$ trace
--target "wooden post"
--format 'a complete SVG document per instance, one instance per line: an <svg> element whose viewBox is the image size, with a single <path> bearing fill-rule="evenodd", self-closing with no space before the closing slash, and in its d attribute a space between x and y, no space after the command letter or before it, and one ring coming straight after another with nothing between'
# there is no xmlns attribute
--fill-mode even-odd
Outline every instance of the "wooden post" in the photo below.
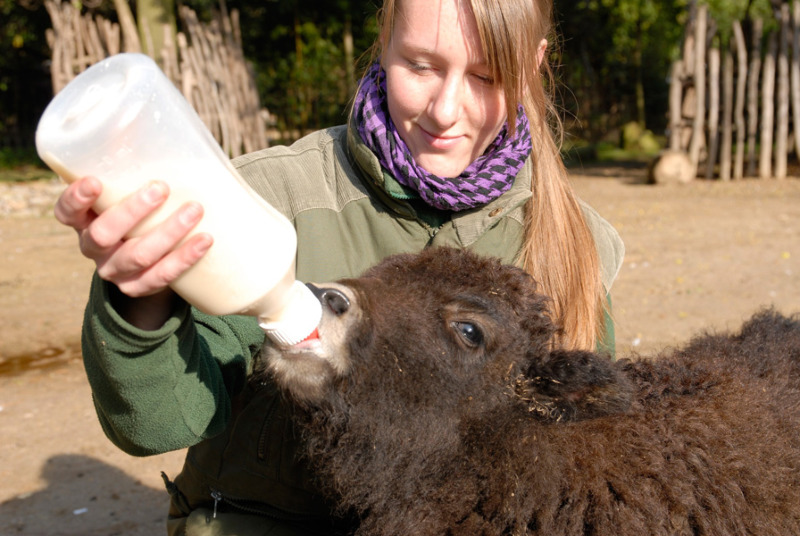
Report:
<svg viewBox="0 0 800 536"><path fill-rule="evenodd" d="M708 137L705 178L711 180L714 176L715 165L717 160L717 155L719 148L719 110L720 92L719 88L720 74L720 50L716 47L711 47L708 51L708 92L709 96L708 103Z"/></svg>
<svg viewBox="0 0 800 536"><path fill-rule="evenodd" d="M695 72L695 42L697 19L697 1L689 1L689 14L684 33L685 37L681 51L681 60L682 66L679 79L681 89L676 89L676 96L679 100L680 108L677 118L678 122L677 137L677 147L682 151L688 153L693 133L694 118L697 112L696 95L696 89L693 77Z"/></svg>
<svg viewBox="0 0 800 536"><path fill-rule="evenodd" d="M720 48L723 55L723 72L722 76L723 82L723 99L722 130L720 154L719 158L720 164L719 178L724 181L729 181L731 177L731 165L733 117L734 87L734 61L731 48L729 46Z"/></svg>
<svg viewBox="0 0 800 536"><path fill-rule="evenodd" d="M682 54L684 65L684 72L687 74L693 74L695 70L695 61L696 57L695 50L696 28L697 22L697 1L691 1L689 8L689 15L685 31L685 40L683 45Z"/></svg>
<svg viewBox="0 0 800 536"><path fill-rule="evenodd" d="M773 31L768 38L768 50L764 60L762 81L761 124L759 167L759 178L765 179L772 177L772 160L774 133L774 109L775 87L775 65L778 52L778 41L777 36Z"/></svg>
<svg viewBox="0 0 800 536"><path fill-rule="evenodd" d="M690 161L696 174L698 167L701 148L704 144L705 92L706 79L705 70L705 51L707 24L707 6L701 4L697 9L695 44L694 82L696 94L696 106L689 152Z"/></svg>
<svg viewBox="0 0 800 536"><path fill-rule="evenodd" d="M736 151L733 168L733 179L739 179L743 178L743 169L745 145L745 138L746 130L744 112L746 95L747 73L747 52L743 30L739 21L733 21L733 32L737 58L737 78L735 103L736 147Z"/></svg>
<svg viewBox="0 0 800 536"><path fill-rule="evenodd" d="M61 37L64 31L60 13L60 8L58 3L54 0L46 0L44 5L51 19L53 29L49 29L46 36L52 52L50 68L53 94L57 94L66 82L62 80L64 70L63 65L64 60L63 45L64 41Z"/></svg>
<svg viewBox="0 0 800 536"><path fill-rule="evenodd" d="M791 104L793 115L794 141L796 154L800 159L800 0L794 0L792 3L792 24L793 32L792 47L793 51L791 65Z"/></svg>
<svg viewBox="0 0 800 536"><path fill-rule="evenodd" d="M757 164L756 149L759 116L758 109L759 77L762 66L761 55L761 43L763 35L763 19L757 18L753 20L750 67L748 71L747 110L747 176L755 176Z"/></svg>
<svg viewBox="0 0 800 536"><path fill-rule="evenodd" d="M789 51L790 19L789 4L783 3L780 9L780 28L779 37L780 41L778 63L777 122L775 157L775 167L774 176L778 179L786 178L787 171L787 162L789 119L789 62L788 57Z"/></svg>
<svg viewBox="0 0 800 536"><path fill-rule="evenodd" d="M121 52L121 34L119 25L105 19L99 18L98 23L99 30L109 56L117 54Z"/></svg>
<svg viewBox="0 0 800 536"><path fill-rule="evenodd" d="M681 150L682 107L681 102L683 94L683 63L680 59L672 63L669 96L669 129L670 133L669 140L669 147L673 150Z"/></svg>
<svg viewBox="0 0 800 536"><path fill-rule="evenodd" d="M121 27L123 39L123 51L128 52L141 52L141 46L134 17L126 0L114 0L114 4L118 19Z"/></svg>

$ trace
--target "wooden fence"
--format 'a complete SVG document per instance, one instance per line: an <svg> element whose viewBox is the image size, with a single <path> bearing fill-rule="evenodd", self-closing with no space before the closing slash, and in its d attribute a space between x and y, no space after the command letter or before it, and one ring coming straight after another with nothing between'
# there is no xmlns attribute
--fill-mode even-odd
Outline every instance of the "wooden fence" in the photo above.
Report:
<svg viewBox="0 0 800 536"><path fill-rule="evenodd" d="M673 64L671 76L669 144L671 149L687 152L696 175L725 180L753 177L782 179L787 176L789 155L800 155L800 24L800 0L794 0L790 3L784 2L776 15L778 29L765 36L763 19L752 20L747 37L740 21L733 21L729 46L720 46L713 35L718 31L716 22L710 19L706 6L697 6L691 17L683 45L682 57Z"/></svg>
<svg viewBox="0 0 800 536"><path fill-rule="evenodd" d="M210 23L201 23L190 8L182 6L179 13L185 31L177 33L177 43L165 26L165 48L153 54L169 77L193 106L227 154L233 157L268 146L266 131L270 116L261 106L253 74L243 55L238 15L237 11L220 11ZM132 14L124 0L115 0L119 23L110 21L100 16L79 13L70 1L44 0L52 22L52 29L48 30L47 39L52 51L51 76L55 94L87 67L109 56L122 52L138 52L142 51Z"/></svg>

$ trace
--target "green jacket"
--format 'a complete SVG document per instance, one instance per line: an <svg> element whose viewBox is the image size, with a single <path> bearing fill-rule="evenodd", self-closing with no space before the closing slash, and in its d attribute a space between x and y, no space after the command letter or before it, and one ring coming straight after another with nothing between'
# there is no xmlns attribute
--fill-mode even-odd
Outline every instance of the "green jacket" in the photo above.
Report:
<svg viewBox="0 0 800 536"><path fill-rule="evenodd" d="M214 495L219 507L264 511L278 519L304 519L307 533L309 520L320 519L323 533L328 532L328 507L315 493L304 464L295 461L296 437L282 403L271 385L247 385L247 374L265 336L252 317L210 317L182 302L160 330L144 331L127 324L109 304L109 285L95 276L84 320L83 341L84 360L100 422L109 438L124 451L136 455L147 455L191 446L184 469L170 488L173 498L171 514L179 519L198 507L214 505ZM464 247L514 263L522 244L525 201L530 197L530 164L522 169L510 190L484 207L455 214L450 219L422 207L410 192L384 174L375 156L358 140L353 130L342 126L316 132L287 147L273 147L238 158L234 163L245 180L260 194L294 223L298 234L297 279L320 282L358 275L389 254L418 251L428 246ZM623 245L615 230L590 207L582 206L598 247L606 289L610 288L622 262ZM270 247L264 239L253 239L253 247Z"/></svg>

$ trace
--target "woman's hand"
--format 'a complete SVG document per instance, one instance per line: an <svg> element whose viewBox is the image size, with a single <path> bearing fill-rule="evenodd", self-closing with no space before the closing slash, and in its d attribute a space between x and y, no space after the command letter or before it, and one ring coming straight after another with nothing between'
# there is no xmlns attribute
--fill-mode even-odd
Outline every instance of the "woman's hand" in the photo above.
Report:
<svg viewBox="0 0 800 536"><path fill-rule="evenodd" d="M79 236L80 249L83 255L95 262L99 277L115 284L121 292L119 304L115 303L120 313L139 327L158 328L170 313L172 298L168 285L199 260L211 246L212 238L206 233L199 233L179 247L175 247L202 218L202 207L196 202L186 203L164 221L143 235L128 239L124 238L126 234L163 203L170 191L163 182L153 182L98 215L90 208L102 192L102 184L96 178L87 177L70 184L56 202L54 212L58 221L75 229ZM133 303L126 298L152 298ZM147 327L136 321L137 316L144 318Z"/></svg>

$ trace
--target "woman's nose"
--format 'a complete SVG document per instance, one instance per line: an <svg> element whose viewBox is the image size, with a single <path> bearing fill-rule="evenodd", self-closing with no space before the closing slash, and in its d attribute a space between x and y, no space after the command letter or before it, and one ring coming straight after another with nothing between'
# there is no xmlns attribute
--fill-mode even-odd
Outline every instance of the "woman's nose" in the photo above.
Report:
<svg viewBox="0 0 800 536"><path fill-rule="evenodd" d="M455 124L458 120L462 104L463 94L463 86L461 80L454 76L446 76L436 92L431 96L431 100L429 108L429 114L439 128L443 131Z"/></svg>
<svg viewBox="0 0 800 536"><path fill-rule="evenodd" d="M350 306L350 301L340 290L327 287L320 288L310 283L305 284L319 300L324 307L326 307L333 312L336 316L340 316L349 310Z"/></svg>

